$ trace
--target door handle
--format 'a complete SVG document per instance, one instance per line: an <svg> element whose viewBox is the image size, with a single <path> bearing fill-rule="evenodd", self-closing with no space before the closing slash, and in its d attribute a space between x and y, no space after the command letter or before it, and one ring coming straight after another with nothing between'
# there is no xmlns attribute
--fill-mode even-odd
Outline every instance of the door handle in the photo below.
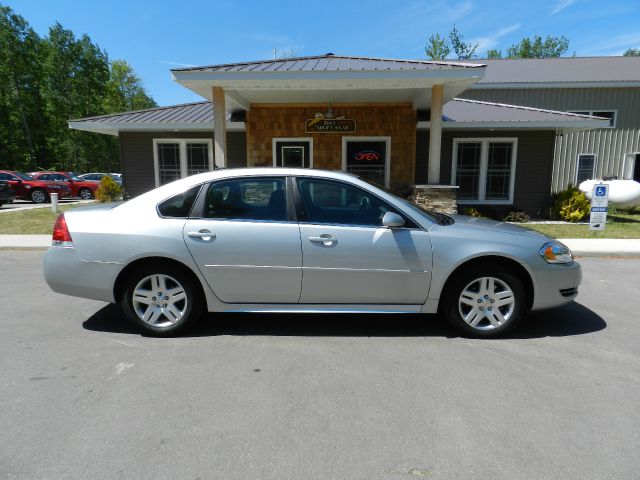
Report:
<svg viewBox="0 0 640 480"><path fill-rule="evenodd" d="M187 237L188 236L192 238L199 238L204 241L209 241L216 238L216 235L208 230L202 229L204 230L196 231L198 232L192 231L187 233Z"/></svg>
<svg viewBox="0 0 640 480"><path fill-rule="evenodd" d="M312 236L308 237L309 241L313 242L314 243L320 243L325 246L332 246L336 244L337 244L338 240L334 237L330 235L326 234L324 234L320 236Z"/></svg>

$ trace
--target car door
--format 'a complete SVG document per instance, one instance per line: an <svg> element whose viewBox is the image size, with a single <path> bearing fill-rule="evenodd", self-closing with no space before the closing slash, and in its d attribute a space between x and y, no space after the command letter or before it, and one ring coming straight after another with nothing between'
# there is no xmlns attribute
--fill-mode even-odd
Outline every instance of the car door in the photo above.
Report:
<svg viewBox="0 0 640 480"><path fill-rule="evenodd" d="M301 176L297 181L298 200L302 205L300 224L303 258L303 276L300 303L379 304L420 304L425 303L430 283L432 259L430 235L405 216L406 228L387 228L382 226L382 216L388 211L399 212L377 196L353 185L338 181Z"/></svg>
<svg viewBox="0 0 640 480"><path fill-rule="evenodd" d="M217 181L208 185L201 195L196 206L198 218L191 217L186 223L184 229L184 239L191 254L209 285L219 299L229 303L297 303L300 295L302 271L302 258L299 228L293 216L293 206L287 203L292 201L288 193L287 180L284 176L267 177L243 177Z"/></svg>

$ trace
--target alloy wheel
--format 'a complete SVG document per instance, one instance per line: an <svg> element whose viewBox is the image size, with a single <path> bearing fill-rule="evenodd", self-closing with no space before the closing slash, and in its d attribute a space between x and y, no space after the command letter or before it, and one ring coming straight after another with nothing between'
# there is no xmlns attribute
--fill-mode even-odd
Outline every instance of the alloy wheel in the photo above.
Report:
<svg viewBox="0 0 640 480"><path fill-rule="evenodd" d="M462 319L470 326L478 330L492 330L500 327L508 322L512 316L516 306L516 300L514 292L503 280L493 277L480 277L470 282L462 291L458 300L458 308Z"/></svg>
<svg viewBox="0 0 640 480"><path fill-rule="evenodd" d="M47 197L45 192L42 190L33 190L31 194L31 200L35 203L43 203L45 202Z"/></svg>
<svg viewBox="0 0 640 480"><path fill-rule="evenodd" d="M133 291L132 300L133 310L141 321L156 328L166 328L176 324L184 317L188 307L187 296L184 288L177 280L170 276L162 274L152 274L139 281Z"/></svg>

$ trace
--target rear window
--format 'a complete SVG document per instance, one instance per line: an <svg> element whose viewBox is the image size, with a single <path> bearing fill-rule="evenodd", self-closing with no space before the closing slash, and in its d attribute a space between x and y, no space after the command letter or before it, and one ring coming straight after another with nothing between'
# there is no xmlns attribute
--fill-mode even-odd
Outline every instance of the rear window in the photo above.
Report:
<svg viewBox="0 0 640 480"><path fill-rule="evenodd" d="M158 205L158 212L162 217L177 218L188 218L190 212L192 208L201 186L199 185L179 194L174 196L166 200Z"/></svg>

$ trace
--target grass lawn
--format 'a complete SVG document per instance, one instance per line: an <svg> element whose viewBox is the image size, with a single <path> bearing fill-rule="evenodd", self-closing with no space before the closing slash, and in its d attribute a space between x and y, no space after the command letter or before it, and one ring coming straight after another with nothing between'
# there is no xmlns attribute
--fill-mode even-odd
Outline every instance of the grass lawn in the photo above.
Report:
<svg viewBox="0 0 640 480"><path fill-rule="evenodd" d="M0 213L0 234L51 234L58 214L52 213L50 206L46 207L20 211ZM58 212L63 212L70 209L82 206L87 206L87 204L79 205L59 205Z"/></svg>
<svg viewBox="0 0 640 480"><path fill-rule="evenodd" d="M607 224L604 231L591 231L588 224L521 224L521 225L538 231L552 237L559 238L610 238L633 239L640 239L640 214L634 214L617 213L607 215Z"/></svg>

